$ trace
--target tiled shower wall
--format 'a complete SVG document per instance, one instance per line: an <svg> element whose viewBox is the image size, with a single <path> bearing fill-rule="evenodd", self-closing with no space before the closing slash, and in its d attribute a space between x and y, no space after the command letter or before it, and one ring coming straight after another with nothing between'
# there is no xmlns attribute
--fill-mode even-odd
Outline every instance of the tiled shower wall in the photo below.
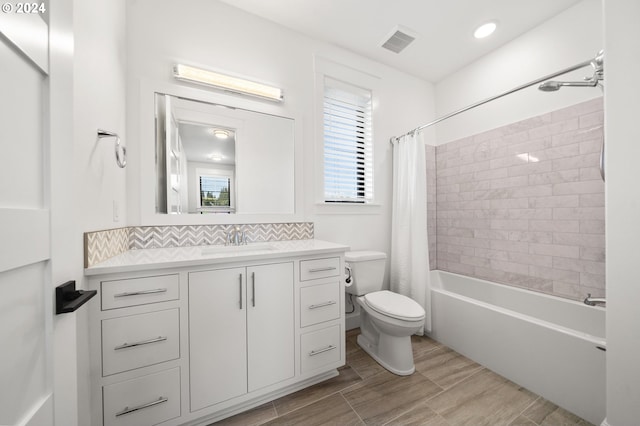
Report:
<svg viewBox="0 0 640 426"><path fill-rule="evenodd" d="M437 269L437 255L436 257L437 241L436 214L436 182L437 178L436 173L436 146L426 145L426 158L427 180L427 225L429 248L428 246L430 271Z"/></svg>
<svg viewBox="0 0 640 426"><path fill-rule="evenodd" d="M436 147L436 228L438 269L490 280L575 299L584 298L588 292L599 296L605 294L605 232L604 185L599 172L599 158L603 135L603 100L599 98Z"/></svg>

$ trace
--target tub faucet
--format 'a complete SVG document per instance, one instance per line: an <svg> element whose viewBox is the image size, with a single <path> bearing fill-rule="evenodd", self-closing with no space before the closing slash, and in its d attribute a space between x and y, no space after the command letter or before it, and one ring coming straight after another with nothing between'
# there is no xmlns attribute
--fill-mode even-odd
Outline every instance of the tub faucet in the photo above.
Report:
<svg viewBox="0 0 640 426"><path fill-rule="evenodd" d="M587 305L592 306L602 305L601 306L606 304L606 300L605 298L597 297L591 297L591 293L588 293L587 297L586 297L583 302Z"/></svg>

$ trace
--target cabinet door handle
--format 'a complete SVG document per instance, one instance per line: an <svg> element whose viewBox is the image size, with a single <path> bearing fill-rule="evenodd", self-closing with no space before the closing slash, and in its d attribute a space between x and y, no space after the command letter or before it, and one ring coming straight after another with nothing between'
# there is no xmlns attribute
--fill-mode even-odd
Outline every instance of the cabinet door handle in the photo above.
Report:
<svg viewBox="0 0 640 426"><path fill-rule="evenodd" d="M132 408L126 407L121 411L115 414L116 418L117 417L132 413L139 410L152 407L156 405L168 402L168 398L164 397L160 397L158 400L150 402L150 403L143 404Z"/></svg>
<svg viewBox="0 0 640 426"><path fill-rule="evenodd" d="M322 303L310 305L310 306L307 308L311 310L327 306L333 305L337 303L336 301L328 301Z"/></svg>
<svg viewBox="0 0 640 426"><path fill-rule="evenodd" d="M145 345L158 342L165 341L167 340L167 337L163 336L159 336L156 338L145 340L132 343L125 343L121 345L114 347L114 350L119 350L133 347Z"/></svg>
<svg viewBox="0 0 640 426"><path fill-rule="evenodd" d="M338 268L331 266L333 267L327 267L315 268L309 269L309 272L313 273L315 272L319 272L335 270Z"/></svg>
<svg viewBox="0 0 640 426"><path fill-rule="evenodd" d="M242 284L242 280L243 276L241 272L239 275L239 287L240 303L239 301L240 306L240 310L244 309L243 308L243 301Z"/></svg>
<svg viewBox="0 0 640 426"><path fill-rule="evenodd" d="M255 276L255 272L252 272L252 306L255 307L256 305L256 296L255 283L256 281Z"/></svg>
<svg viewBox="0 0 640 426"><path fill-rule="evenodd" d="M167 292L167 288L160 288L156 289L144 290L132 292L127 292L115 294L113 297L117 298L121 297L125 297L139 295L152 294L159 293L163 293Z"/></svg>
<svg viewBox="0 0 640 426"><path fill-rule="evenodd" d="M321 349L313 350L310 353L309 351L309 356L313 356L318 355L325 352L332 350L337 349L337 346L333 345L330 345L326 347Z"/></svg>

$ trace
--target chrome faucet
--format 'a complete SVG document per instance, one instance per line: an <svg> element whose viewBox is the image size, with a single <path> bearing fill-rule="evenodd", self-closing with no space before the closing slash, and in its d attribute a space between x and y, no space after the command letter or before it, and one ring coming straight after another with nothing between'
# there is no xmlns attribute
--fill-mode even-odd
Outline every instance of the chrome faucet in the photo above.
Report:
<svg viewBox="0 0 640 426"><path fill-rule="evenodd" d="M588 293L587 297L585 298L583 302L587 305L591 306L604 305L606 304L606 300L605 298L597 297L591 297L591 293Z"/></svg>
<svg viewBox="0 0 640 426"><path fill-rule="evenodd" d="M229 231L227 235L226 244L224 245L233 245L237 246L242 245L246 245L248 243L245 231L240 228L239 226L235 226L234 229Z"/></svg>

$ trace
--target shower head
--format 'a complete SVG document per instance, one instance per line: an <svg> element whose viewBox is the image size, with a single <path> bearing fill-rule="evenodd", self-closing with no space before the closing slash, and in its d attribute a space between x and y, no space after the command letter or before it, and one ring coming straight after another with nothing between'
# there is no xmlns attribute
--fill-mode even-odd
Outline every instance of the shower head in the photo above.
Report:
<svg viewBox="0 0 640 426"><path fill-rule="evenodd" d="M559 89L564 86L571 87L597 87L599 80L594 78L591 78L584 81L570 82L558 81L554 81L550 80L543 83L538 86L539 90L548 92L560 90Z"/></svg>
<svg viewBox="0 0 640 426"><path fill-rule="evenodd" d="M604 51L601 50L589 63L592 67L594 71L593 75L590 77L585 77L583 81L546 81L538 86L539 90L547 92L558 91L562 86L573 87L595 87L599 86L602 90L603 87L601 83L604 77Z"/></svg>
<svg viewBox="0 0 640 426"><path fill-rule="evenodd" d="M556 91L560 89L561 85L561 83L556 81L547 81L539 85L538 89L542 91L549 92Z"/></svg>

